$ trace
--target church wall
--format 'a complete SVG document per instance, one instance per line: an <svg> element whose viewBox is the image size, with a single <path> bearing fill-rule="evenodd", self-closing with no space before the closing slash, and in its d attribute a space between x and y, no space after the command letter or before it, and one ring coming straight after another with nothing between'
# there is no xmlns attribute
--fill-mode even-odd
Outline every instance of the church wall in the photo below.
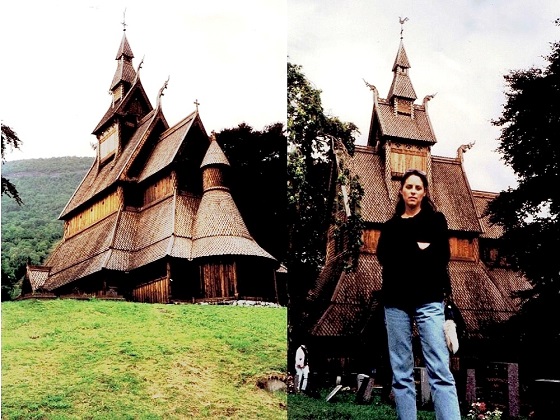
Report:
<svg viewBox="0 0 560 420"><path fill-rule="evenodd" d="M165 276L137 286L132 289L132 299L137 302L148 303L168 303L170 299L170 284L169 279Z"/></svg>
<svg viewBox="0 0 560 420"><path fill-rule="evenodd" d="M425 172L428 170L428 150L424 147L415 147L411 145L404 146L406 145L392 144L390 150L389 156L390 162L391 174L393 177L400 176L408 169L412 168L419 169Z"/></svg>
<svg viewBox="0 0 560 420"><path fill-rule="evenodd" d="M118 190L107 195L91 205L65 222L64 233L64 237L67 238L76 234L120 209L122 200L120 191Z"/></svg>
<svg viewBox="0 0 560 420"><path fill-rule="evenodd" d="M200 264L201 284L204 298L232 298L237 297L237 272L236 263L232 258L224 257L218 258L206 259Z"/></svg>
<svg viewBox="0 0 560 420"><path fill-rule="evenodd" d="M175 178L173 174L155 181L145 187L143 195L143 207L153 202L166 197L172 195L175 189Z"/></svg>

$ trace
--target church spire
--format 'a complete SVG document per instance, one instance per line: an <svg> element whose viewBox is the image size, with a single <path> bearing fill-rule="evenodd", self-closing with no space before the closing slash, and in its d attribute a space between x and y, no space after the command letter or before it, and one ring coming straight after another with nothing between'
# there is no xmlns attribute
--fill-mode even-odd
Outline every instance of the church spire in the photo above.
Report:
<svg viewBox="0 0 560 420"><path fill-rule="evenodd" d="M136 73L132 64L132 59L135 58L126 36L126 24L123 15L123 35L115 58L118 62L116 71L110 86L110 90L113 95L113 102L123 97L130 86L135 81Z"/></svg>
<svg viewBox="0 0 560 420"><path fill-rule="evenodd" d="M406 53L403 42L403 25L409 18L399 18L401 28L399 48L392 68L394 75L392 84L389 91L388 99L393 102L395 98L414 102L417 98L416 94L409 76L408 71L411 66Z"/></svg>

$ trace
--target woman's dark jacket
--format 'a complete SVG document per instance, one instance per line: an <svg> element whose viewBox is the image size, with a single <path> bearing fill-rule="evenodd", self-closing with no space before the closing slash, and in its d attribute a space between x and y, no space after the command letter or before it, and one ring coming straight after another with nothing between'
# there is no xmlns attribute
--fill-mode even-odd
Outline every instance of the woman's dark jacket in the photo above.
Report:
<svg viewBox="0 0 560 420"><path fill-rule="evenodd" d="M450 257L449 237L446 218L442 213L423 209L414 217L406 218L396 215L384 223L378 243L377 250L377 257L383 268L382 278L383 282L382 288L383 302L385 306L393 306L406 309L430 302L441 302L446 294L450 294L451 288L447 267ZM429 242L429 246L423 250L418 246L418 242Z"/></svg>

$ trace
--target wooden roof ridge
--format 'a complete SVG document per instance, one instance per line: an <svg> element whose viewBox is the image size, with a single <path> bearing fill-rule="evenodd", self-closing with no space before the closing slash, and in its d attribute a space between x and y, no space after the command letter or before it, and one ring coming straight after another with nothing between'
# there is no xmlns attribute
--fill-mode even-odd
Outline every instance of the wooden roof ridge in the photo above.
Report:
<svg viewBox="0 0 560 420"><path fill-rule="evenodd" d="M498 192L485 191L477 190L472 190L473 196L486 199L493 199L497 197L500 193Z"/></svg>
<svg viewBox="0 0 560 420"><path fill-rule="evenodd" d="M69 199L63 209L59 215L57 219L62 221L63 216L69 211L68 208L73 201L74 198L81 189L81 188L85 181L93 170L95 169L96 171L97 163L97 157L92 163L91 167L90 168L86 173ZM49 254L52 255L54 251Z"/></svg>
<svg viewBox="0 0 560 420"><path fill-rule="evenodd" d="M197 117L200 119L198 115L199 115L197 109L189 114L172 126L171 126L163 132L159 137L164 138L170 135L174 132L178 130L183 126L188 123L193 123Z"/></svg>
<svg viewBox="0 0 560 420"><path fill-rule="evenodd" d="M142 135L140 141L136 145L134 149L128 159L123 165L117 176L117 179L121 179L126 178L126 175L133 163L144 146L151 133L155 127L158 121L162 121L167 130L168 125L164 117L160 106L157 106L152 112L151 120L145 129Z"/></svg>

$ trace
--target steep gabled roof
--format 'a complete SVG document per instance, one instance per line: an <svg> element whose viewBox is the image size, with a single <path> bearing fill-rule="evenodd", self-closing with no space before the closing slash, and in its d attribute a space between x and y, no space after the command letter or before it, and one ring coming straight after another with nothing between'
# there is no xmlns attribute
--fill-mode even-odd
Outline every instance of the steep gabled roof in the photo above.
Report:
<svg viewBox="0 0 560 420"><path fill-rule="evenodd" d="M144 143L157 123L161 118L156 109L147 115L140 123L131 139L123 150L111 161L98 168L97 162L94 163L69 201L59 217L60 219L64 219L69 213L73 211L96 195L108 189L115 184L122 174L123 170L129 163L134 152L140 145Z"/></svg>
<svg viewBox="0 0 560 420"><path fill-rule="evenodd" d="M435 203L440 211L444 213L447 219L449 230L477 233L482 231L472 197L472 192L462 165L457 159L432 156L432 183L430 190Z"/></svg>
<svg viewBox="0 0 560 420"><path fill-rule="evenodd" d="M144 89L139 77L135 79L135 80L129 91L125 95L124 97L111 104L101 119L92 132L92 134L96 135L103 130L109 121L114 117L121 117L125 115L128 106L134 98L138 98L143 104L149 112L154 109Z"/></svg>
<svg viewBox="0 0 560 420"><path fill-rule="evenodd" d="M176 124L176 125L168 129L161 134L158 141L138 177L138 181L143 181L152 175L160 171L171 164L177 156L183 144L188 133L195 127L201 130L203 136L207 137L206 133L197 111L195 111Z"/></svg>

